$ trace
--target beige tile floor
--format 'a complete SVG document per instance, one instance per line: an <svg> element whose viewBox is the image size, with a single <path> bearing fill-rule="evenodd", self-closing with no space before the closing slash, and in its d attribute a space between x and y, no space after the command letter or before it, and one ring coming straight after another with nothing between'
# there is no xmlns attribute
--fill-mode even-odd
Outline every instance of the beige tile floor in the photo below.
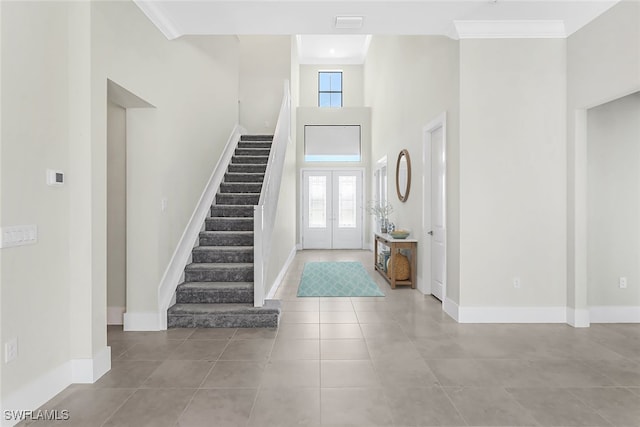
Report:
<svg viewBox="0 0 640 427"><path fill-rule="evenodd" d="M298 253L277 295L282 301L283 312L279 329L263 330L223 329L198 330L178 329L161 332L125 332L116 327L108 329L108 340L112 350L112 370L93 385L72 385L42 408L70 410L71 420L56 425L75 426L297 426L302 425L481 426L640 426L640 325L595 325L587 329L575 329L565 325L517 325L457 324L443 313L439 301L407 288L392 290L371 268L372 253L364 251L307 251ZM297 285L305 262L314 260L357 260L363 263L387 296L378 298L296 298Z"/></svg>

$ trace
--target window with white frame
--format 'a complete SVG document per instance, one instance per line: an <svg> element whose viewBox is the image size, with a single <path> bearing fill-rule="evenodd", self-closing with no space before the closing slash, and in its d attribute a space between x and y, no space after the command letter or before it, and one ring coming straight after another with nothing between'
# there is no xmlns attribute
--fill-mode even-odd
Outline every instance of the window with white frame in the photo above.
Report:
<svg viewBox="0 0 640 427"><path fill-rule="evenodd" d="M318 107L339 108L343 107L343 92L342 71L319 71L318 76Z"/></svg>

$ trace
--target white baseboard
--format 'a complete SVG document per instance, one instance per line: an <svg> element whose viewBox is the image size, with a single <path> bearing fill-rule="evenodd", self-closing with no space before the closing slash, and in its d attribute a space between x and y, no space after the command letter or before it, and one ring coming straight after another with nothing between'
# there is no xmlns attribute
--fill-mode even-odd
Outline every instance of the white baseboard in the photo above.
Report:
<svg viewBox="0 0 640 427"><path fill-rule="evenodd" d="M2 419L1 424L3 427L16 425L20 420L6 420L6 411L34 410L38 408L62 391L71 384L71 362L68 361L23 386L3 399L2 414Z"/></svg>
<svg viewBox="0 0 640 427"><path fill-rule="evenodd" d="M640 323L640 306L593 306L589 308L589 314L591 319L591 323Z"/></svg>
<svg viewBox="0 0 640 427"><path fill-rule="evenodd" d="M123 331L154 331L163 330L162 326L163 322L161 321L160 314L155 312L148 312L132 313L128 312L124 314L124 323ZM166 310L165 312L165 319L166 317Z"/></svg>
<svg viewBox="0 0 640 427"><path fill-rule="evenodd" d="M124 320L123 316L125 312L125 307L117 307L113 306L111 307L107 307L107 325L123 325Z"/></svg>
<svg viewBox="0 0 640 427"><path fill-rule="evenodd" d="M71 360L71 383L81 383L90 384L96 381L111 369L111 348L107 346L95 355L93 359L75 359Z"/></svg>
<svg viewBox="0 0 640 427"><path fill-rule="evenodd" d="M422 280L422 278L418 273L416 289L417 288L423 295L430 295L431 293L431 289L430 285L426 281ZM443 310L444 308L444 302L443 304Z"/></svg>
<svg viewBox="0 0 640 427"><path fill-rule="evenodd" d="M75 359L68 361L30 382L9 395L2 403L2 418L1 423L2 427L12 427L22 420L7 420L7 411L29 411L37 409L73 383L93 383L111 369L111 347L105 347L96 354L93 359Z"/></svg>
<svg viewBox="0 0 640 427"><path fill-rule="evenodd" d="M295 246L292 248L288 257L281 269L278 275L274 281L270 290L267 294L265 299L273 299L286 274L286 273L292 262L295 257L297 250L297 245L293 245Z"/></svg>
<svg viewBox="0 0 640 427"><path fill-rule="evenodd" d="M590 315L589 310L585 309L575 309L567 306L567 324L577 328L588 327L590 326Z"/></svg>
<svg viewBox="0 0 640 427"><path fill-rule="evenodd" d="M458 322L463 323L566 323L567 319L567 314L566 307L467 307L462 306L458 308Z"/></svg>
<svg viewBox="0 0 640 427"><path fill-rule="evenodd" d="M459 322L459 308L458 304L446 296L443 302L443 308L444 312L457 322Z"/></svg>

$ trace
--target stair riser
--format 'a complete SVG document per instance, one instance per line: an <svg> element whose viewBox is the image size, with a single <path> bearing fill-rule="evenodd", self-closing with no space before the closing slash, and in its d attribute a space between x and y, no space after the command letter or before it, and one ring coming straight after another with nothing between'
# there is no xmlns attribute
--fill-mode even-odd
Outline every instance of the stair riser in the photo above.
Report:
<svg viewBox="0 0 640 427"><path fill-rule="evenodd" d="M267 149L271 149L272 143L270 142L263 142L245 141L241 141L240 143L239 141L237 148L248 148Z"/></svg>
<svg viewBox="0 0 640 427"><path fill-rule="evenodd" d="M249 217L253 218L254 214L254 206L227 206L213 205L211 209L211 217Z"/></svg>
<svg viewBox="0 0 640 427"><path fill-rule="evenodd" d="M240 315L227 314L215 315L177 315L169 314L167 327L172 328L274 328L278 326L278 314L262 314Z"/></svg>
<svg viewBox="0 0 640 427"><path fill-rule="evenodd" d="M228 168L228 172L235 173L259 173L264 174L266 170L266 164L262 165L263 164L229 164Z"/></svg>
<svg viewBox="0 0 640 427"><path fill-rule="evenodd" d="M222 183L220 186L220 193L260 193L262 188L262 182L256 183Z"/></svg>
<svg viewBox="0 0 640 427"><path fill-rule="evenodd" d="M248 282L253 281L254 277L253 272L253 268L245 268L247 269L229 270L185 270L185 282Z"/></svg>
<svg viewBox="0 0 640 427"><path fill-rule="evenodd" d="M226 289L220 290L202 290L198 291L194 290L178 290L176 293L176 302L180 304L183 303L193 303L191 304L205 303L209 304L218 303L226 304L233 303L252 303L254 300L253 293L253 289L232 290Z"/></svg>
<svg viewBox="0 0 640 427"><path fill-rule="evenodd" d="M254 262L254 255L253 250L245 252L241 251L194 251L192 255L192 259L194 263L250 263Z"/></svg>
<svg viewBox="0 0 640 427"><path fill-rule="evenodd" d="M240 141L269 141L269 142L273 140L273 135L242 135Z"/></svg>
<svg viewBox="0 0 640 427"><path fill-rule="evenodd" d="M226 183L239 182L257 182L262 183L264 179L264 174L225 174L224 180Z"/></svg>
<svg viewBox="0 0 640 427"><path fill-rule="evenodd" d="M260 194L224 194L218 193L216 196L216 204L221 205L257 205L259 201Z"/></svg>
<svg viewBox="0 0 640 427"><path fill-rule="evenodd" d="M254 222L253 218L206 218L206 231L253 231Z"/></svg>
<svg viewBox="0 0 640 427"><path fill-rule="evenodd" d="M232 164L251 164L256 165L267 164L268 160L268 156L237 156L235 154L232 158Z"/></svg>
<svg viewBox="0 0 640 427"><path fill-rule="evenodd" d="M270 150L269 148L259 148L255 147L245 148L239 148L241 147L237 148L236 149L234 154L237 156L269 156Z"/></svg>
<svg viewBox="0 0 640 427"><path fill-rule="evenodd" d="M253 234L245 235L234 235L207 234L201 233L199 240L200 246L252 246L254 242Z"/></svg>

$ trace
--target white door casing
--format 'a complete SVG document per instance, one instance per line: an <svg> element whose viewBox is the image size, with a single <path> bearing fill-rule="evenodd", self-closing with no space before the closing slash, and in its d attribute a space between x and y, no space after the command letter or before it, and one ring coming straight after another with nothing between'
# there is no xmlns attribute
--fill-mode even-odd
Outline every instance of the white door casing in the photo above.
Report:
<svg viewBox="0 0 640 427"><path fill-rule="evenodd" d="M425 247L423 261L423 268L425 285L423 291L426 293L430 293L442 301L446 298L446 113L443 113L426 126L423 133L423 174L424 182L423 228L425 232Z"/></svg>

